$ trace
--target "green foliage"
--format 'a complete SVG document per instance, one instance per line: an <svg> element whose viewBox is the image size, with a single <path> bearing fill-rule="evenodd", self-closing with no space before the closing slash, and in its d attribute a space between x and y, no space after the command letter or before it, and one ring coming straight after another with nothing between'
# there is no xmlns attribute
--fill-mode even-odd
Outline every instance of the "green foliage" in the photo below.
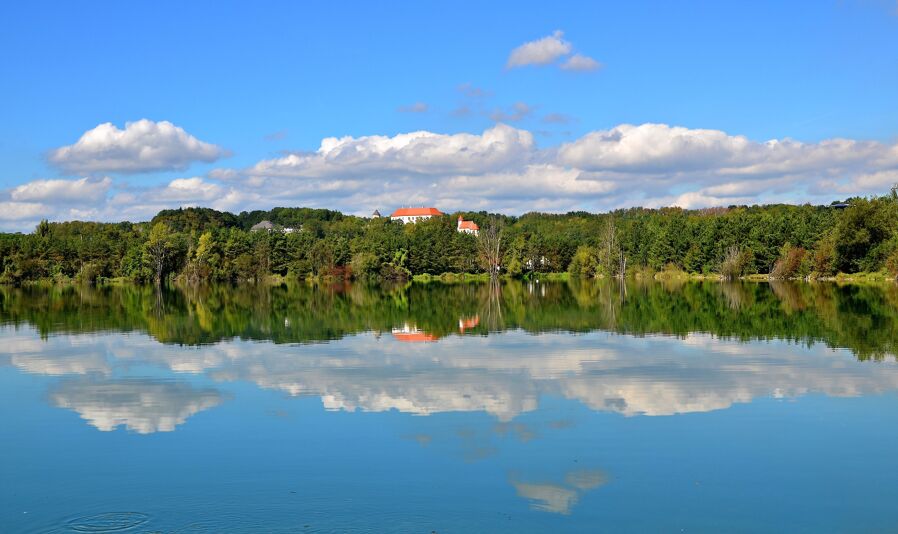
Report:
<svg viewBox="0 0 898 534"><path fill-rule="evenodd" d="M595 277L599 271L599 264L595 250L591 247L582 244L576 251L569 266L568 272L575 276L584 278Z"/></svg>
<svg viewBox="0 0 898 534"><path fill-rule="evenodd" d="M175 278L194 284L213 282L258 282L274 275L291 278L355 276L405 281L414 275L477 274L488 272L483 260L482 239L455 231L456 214L405 225L385 218L364 219L329 210L305 208L282 208L233 214L199 207L161 211L150 223L41 222L32 234L0 234L0 282L18 284L39 280L76 280L93 282L116 278L159 283ZM771 274L776 277L832 276L839 272L882 272L893 267L898 246L898 199L851 199L847 209L805 205L740 206L699 210L634 208L605 214L578 212L563 214L528 213L517 218L481 212L463 214L484 228L502 228L498 258L493 258L503 275L526 277L542 273L568 272L577 277L607 276L669 270L737 277L749 273ZM248 230L263 219L275 223L275 231L252 232Z"/></svg>
<svg viewBox="0 0 898 534"><path fill-rule="evenodd" d="M772 278L781 279L786 279L798 277L803 277L809 274L809 265L806 260L807 252L803 247L793 247L789 242L783 246L781 254L770 274Z"/></svg>
<svg viewBox="0 0 898 534"><path fill-rule="evenodd" d="M854 199L839 220L835 229L835 252L837 270L844 272L877 271L883 266L888 250L888 242L895 236L898 229L898 202L892 199Z"/></svg>
<svg viewBox="0 0 898 534"><path fill-rule="evenodd" d="M598 330L637 335L660 334L680 336L701 332L735 340L780 339L806 344L821 342L829 346L850 349L862 360L898 354L898 285L889 282L876 285L778 282L768 283L613 280L586 280L574 277L567 282L552 282L552 275L533 280L468 283L469 277L439 277L465 283L345 284L321 285L316 284L163 286L139 285L101 286L0 287L0 321L10 325L32 324L41 334L122 331L144 331L161 342L193 345L213 343L236 337L280 343L320 342L370 330L388 335L393 328L409 324L436 337L460 334L459 321L477 318L474 327L466 327L464 334L519 329L528 332L562 331L585 332ZM474 277L488 280L488 274Z"/></svg>

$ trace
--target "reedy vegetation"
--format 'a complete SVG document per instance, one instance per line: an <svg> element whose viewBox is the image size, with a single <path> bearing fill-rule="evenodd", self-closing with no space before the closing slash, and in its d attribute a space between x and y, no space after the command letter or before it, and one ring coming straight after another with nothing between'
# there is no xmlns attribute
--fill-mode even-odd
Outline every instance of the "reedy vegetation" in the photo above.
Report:
<svg viewBox="0 0 898 534"><path fill-rule="evenodd" d="M0 281L14 284L39 280L70 280L93 282L122 277L140 282L161 282L177 278L188 283L261 281L274 274L290 278L347 277L401 280L415 274L490 273L522 277L530 273L567 271L579 277L620 276L649 271L674 270L731 278L757 273L783 278L832 276L837 273L884 272L898 276L898 199L893 195L876 198L854 198L846 210L806 205L739 206L698 210L636 208L601 214L578 212L557 215L532 213L517 217L485 213L461 213L482 227L480 238L455 231L456 213L407 226L384 218L366 219L324 209L283 208L234 214L203 208L164 210L147 223L43 222L31 234L0 234ZM248 231L253 224L266 219L280 226L299 229L293 233Z"/></svg>

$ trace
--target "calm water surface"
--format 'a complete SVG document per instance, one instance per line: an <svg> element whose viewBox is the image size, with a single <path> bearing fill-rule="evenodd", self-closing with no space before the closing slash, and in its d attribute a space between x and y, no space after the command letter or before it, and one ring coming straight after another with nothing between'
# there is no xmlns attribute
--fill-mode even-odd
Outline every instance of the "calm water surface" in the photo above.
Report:
<svg viewBox="0 0 898 534"><path fill-rule="evenodd" d="M149 288L0 290L0 532L395 532L399 533L548 532L898 532L898 288L800 284L512 283L499 286L426 284L392 288L296 286L261 289L222 287L156 292Z"/></svg>

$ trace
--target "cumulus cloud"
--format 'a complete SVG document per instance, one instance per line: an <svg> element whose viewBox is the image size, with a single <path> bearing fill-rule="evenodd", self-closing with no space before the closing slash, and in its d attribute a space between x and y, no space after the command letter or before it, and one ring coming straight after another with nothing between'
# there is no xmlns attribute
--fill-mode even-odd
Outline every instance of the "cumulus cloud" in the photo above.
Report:
<svg viewBox="0 0 898 534"><path fill-rule="evenodd" d="M105 198L112 184L112 180L107 177L97 180L83 178L75 180L54 179L33 181L13 188L9 196L15 201L42 201L64 203L71 203L98 202Z"/></svg>
<svg viewBox="0 0 898 534"><path fill-rule="evenodd" d="M412 104L400 106L398 109L399 112L406 113L423 113L427 112L429 108L428 104L421 102L416 102Z"/></svg>
<svg viewBox="0 0 898 534"><path fill-rule="evenodd" d="M889 153L892 148L877 142L834 139L808 144L788 139L757 142L740 135L730 135L720 130L696 129L649 123L636 126L625 124L608 130L591 132L577 140L559 147L559 160L564 164L595 171L616 171L630 173L659 173L671 176L703 172L734 177L759 177L806 172L828 172L866 165L898 165L898 159Z"/></svg>
<svg viewBox="0 0 898 534"><path fill-rule="evenodd" d="M181 128L167 121L142 120L126 123L123 130L110 123L105 123L85 132L75 144L52 150L48 156L49 162L66 172L90 174L103 173L139 173L157 171L184 170L193 162L214 162L226 154L221 147L201 141Z"/></svg>
<svg viewBox="0 0 898 534"><path fill-rule="evenodd" d="M598 70L601 66L599 62L592 58L581 54L574 54L561 64L560 68L564 70L582 72L586 72Z"/></svg>
<svg viewBox="0 0 898 534"><path fill-rule="evenodd" d="M370 173L436 175L451 173L465 173L478 174L507 167L527 160L534 149L533 135L529 132L500 124L478 135L463 133L448 135L422 131L396 135L392 137L380 136L325 138L316 152L309 154L292 154L279 158L261 161L248 172L252 175L269 176L322 177L338 174L342 176L356 176Z"/></svg>
<svg viewBox="0 0 898 534"><path fill-rule="evenodd" d="M200 177L194 177L190 178L182 178L173 180L163 189L158 193L163 199L178 200L190 202L209 201L213 201L221 197L222 193L222 187L218 184L206 181Z"/></svg>
<svg viewBox="0 0 898 534"><path fill-rule="evenodd" d="M9 221L28 221L44 215L48 211L46 207L39 203L27 202L10 202L0 202L0 220Z"/></svg>
<svg viewBox="0 0 898 534"><path fill-rule="evenodd" d="M589 133L557 147L539 148L532 132L500 122L482 132L448 134L420 131L387 136L335 137L323 139L316 151L283 154L241 169L216 169L204 176L180 177L159 185L139 186L103 179L35 180L0 193L0 229L31 230L39 219L149 220L159 209L197 205L236 211L284 206L324 207L362 215L408 203L433 205L445 210L489 210L513 214L534 211L564 212L574 210L602 211L627 206L678 206L690 208L771 202L814 203L828 204L836 197L884 193L898 180L898 144L840 138L809 142L790 139L757 140L715 129L699 129L660 124L621 125ZM532 114L532 107L523 103L494 117L510 121ZM552 113L541 120L560 124L569 118Z"/></svg>
<svg viewBox="0 0 898 534"><path fill-rule="evenodd" d="M602 65L592 57L579 53L572 54L573 48L571 43L563 39L563 31L557 30L552 35L520 45L511 52L506 64L506 69L511 69L530 65L541 66L556 64L558 60L566 56L565 60L558 65L561 69L574 72L586 72L598 70Z"/></svg>
<svg viewBox="0 0 898 534"><path fill-rule="evenodd" d="M521 67L529 65L547 65L552 63L561 57L570 53L572 49L572 45L563 39L563 31L557 30L551 35L532 41L523 44L514 49L507 60L506 67L511 68Z"/></svg>

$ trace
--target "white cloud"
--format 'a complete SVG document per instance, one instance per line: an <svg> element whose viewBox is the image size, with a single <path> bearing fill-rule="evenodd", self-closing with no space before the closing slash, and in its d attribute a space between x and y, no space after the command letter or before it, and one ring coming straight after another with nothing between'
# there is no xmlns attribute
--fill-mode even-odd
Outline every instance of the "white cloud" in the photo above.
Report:
<svg viewBox="0 0 898 534"><path fill-rule="evenodd" d="M35 219L40 217L47 213L47 208L40 203L24 202L10 202L0 202L0 220L10 221L29 220Z"/></svg>
<svg viewBox="0 0 898 534"><path fill-rule="evenodd" d="M218 198L222 195L222 187L217 184L205 181L200 177L193 177L191 178L182 178L173 180L163 189L159 193L160 198L185 201L212 201Z"/></svg>
<svg viewBox="0 0 898 534"><path fill-rule="evenodd" d="M574 54L561 64L560 68L564 70L582 72L586 72L598 70L601 66L599 62L592 58L581 54Z"/></svg>
<svg viewBox="0 0 898 534"><path fill-rule="evenodd" d="M309 154L292 154L284 157L261 161L247 172L251 175L267 176L322 177L337 175L343 177L376 174L382 175L401 174L437 175L449 173L462 173L479 174L492 170L500 170L526 161L534 150L533 136L530 132L499 124L478 135L463 133L449 135L420 131L388 137L380 136L325 138L316 152Z"/></svg>
<svg viewBox="0 0 898 534"><path fill-rule="evenodd" d="M506 68L511 69L531 65L541 66L556 64L558 60L566 56L565 60L558 65L561 69L574 72L586 72L598 70L603 65L591 57L580 53L572 54L573 48L571 43L563 39L563 31L557 30L551 36L547 36L537 40L528 42L514 49L507 60Z"/></svg>
<svg viewBox="0 0 898 534"><path fill-rule="evenodd" d="M740 177L758 177L807 172L829 173L869 165L898 163L889 153L890 147L877 142L834 139L807 144L789 139L757 142L740 135L733 136L719 130L696 129L649 123L636 126L627 124L617 126L609 130L592 132L573 142L562 145L559 150L559 159L563 164L595 171L611 171L672 176L705 173L721 176Z"/></svg>
<svg viewBox="0 0 898 534"><path fill-rule="evenodd" d="M123 130L110 123L104 123L84 133L76 143L53 150L48 156L49 162L67 172L92 174L99 173L136 173L185 169L193 162L214 162L226 154L221 147L199 140L179 127L167 121L154 121L143 119L135 122L128 122Z"/></svg>
<svg viewBox="0 0 898 534"><path fill-rule="evenodd" d="M898 169L891 169L858 175L845 184L834 184L834 189L840 192L854 195L864 193L881 193L898 184Z"/></svg>
<svg viewBox="0 0 898 534"><path fill-rule="evenodd" d="M148 220L161 209L197 205L235 211L286 206L324 207L362 215L407 204L430 204L445 210L487 210L517 214L532 211L564 212L574 210L600 211L621 207L674 205L691 208L764 202L823 203L855 194L885 194L898 179L898 145L851 139L830 139L807 143L787 138L759 141L717 130L688 128L663 124L619 125L606 130L594 131L556 148L540 149L530 131L500 123L480 133L445 134L423 131L396 134L322 139L318 150L268 159L244 169L215 169L206 176L181 177L160 185L136 186L108 179L36 180L0 193L0 229L30 231L40 219ZM528 105L522 104L498 118L513 119L531 112Z"/></svg>
<svg viewBox="0 0 898 534"><path fill-rule="evenodd" d="M525 43L519 46L512 51L507 61L506 68L513 68L531 65L547 65L552 63L561 57L570 53L572 49L572 45L563 39L563 32L559 30L550 35L543 38Z"/></svg>
<svg viewBox="0 0 898 534"><path fill-rule="evenodd" d="M42 201L63 203L73 203L96 202L103 201L112 185L112 179L105 177L99 180L92 180L88 178L83 178L75 180L53 179L47 180L37 180L15 187L10 194L11 198L16 201Z"/></svg>

